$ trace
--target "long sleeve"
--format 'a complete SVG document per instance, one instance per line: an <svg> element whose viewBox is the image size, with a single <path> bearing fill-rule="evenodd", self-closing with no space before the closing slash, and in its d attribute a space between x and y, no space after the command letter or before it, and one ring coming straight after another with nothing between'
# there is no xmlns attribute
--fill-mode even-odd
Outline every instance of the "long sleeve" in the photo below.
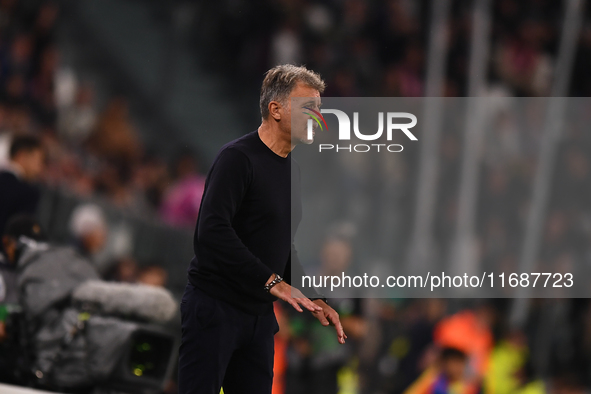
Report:
<svg viewBox="0 0 591 394"><path fill-rule="evenodd" d="M226 148L219 155L211 170L205 190L200 209L200 216L195 234L194 243L195 254L199 256L199 246L206 246L208 253L215 257L215 263L223 273L238 278L242 278L262 288L273 271L251 252L240 239L232 225L236 213L240 206L252 180L252 166L247 156L238 150L231 148Z"/></svg>
<svg viewBox="0 0 591 394"><path fill-rule="evenodd" d="M260 315L273 312L272 303L276 298L264 291L264 283L275 273L282 275L289 260L291 241L291 156L285 157L278 156L262 141L256 130L225 145L218 154L208 174L202 199L194 237L195 256L189 265L188 278L190 283L211 296L227 302L251 314Z"/></svg>

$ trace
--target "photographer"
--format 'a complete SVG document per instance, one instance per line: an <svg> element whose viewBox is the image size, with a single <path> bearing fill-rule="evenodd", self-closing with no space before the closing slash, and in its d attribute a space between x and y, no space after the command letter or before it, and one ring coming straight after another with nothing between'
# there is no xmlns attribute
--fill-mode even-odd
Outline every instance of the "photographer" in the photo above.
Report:
<svg viewBox="0 0 591 394"><path fill-rule="evenodd" d="M14 216L8 221L5 231L1 238L4 254L0 254L0 381L7 382L14 381L13 373L15 360L13 351L18 345L13 326L14 322L11 318L20 308L18 304L18 281L16 265L19 256L19 239L27 239L38 242L44 241L45 237L38 222L31 216L23 214Z"/></svg>
<svg viewBox="0 0 591 394"><path fill-rule="evenodd" d="M12 277L6 276L13 299L17 299L22 312L9 314L16 321L14 333L0 353L0 374L4 371L9 381L56 391L89 390L99 386L129 392L156 393L170 374L170 364L174 339L161 328L150 325L170 322L176 311L176 302L167 290L148 286L101 282L93 265L72 247L55 245L47 242L37 221L27 216L19 216L11 220L2 239L6 252L6 260L12 270ZM151 348L138 354L134 353L138 342Z"/></svg>

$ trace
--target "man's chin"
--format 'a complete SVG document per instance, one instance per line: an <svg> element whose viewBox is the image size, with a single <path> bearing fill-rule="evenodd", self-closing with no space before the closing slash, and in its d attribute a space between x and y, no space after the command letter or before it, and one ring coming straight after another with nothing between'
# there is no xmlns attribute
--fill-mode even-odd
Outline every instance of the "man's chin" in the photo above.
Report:
<svg viewBox="0 0 591 394"><path fill-rule="evenodd" d="M293 139L292 141L294 144L295 145L303 144L307 145L311 145L314 141L314 139L303 138L299 138L297 139Z"/></svg>

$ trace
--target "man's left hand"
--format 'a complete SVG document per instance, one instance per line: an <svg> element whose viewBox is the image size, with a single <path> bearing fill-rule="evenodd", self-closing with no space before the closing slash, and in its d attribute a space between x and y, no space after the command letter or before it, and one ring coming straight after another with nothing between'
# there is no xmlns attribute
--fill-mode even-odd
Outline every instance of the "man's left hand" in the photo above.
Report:
<svg viewBox="0 0 591 394"><path fill-rule="evenodd" d="M312 301L316 304L322 308L322 310L317 312L311 312L313 316L317 318L324 326L332 325L335 327L337 334L339 343L344 344L347 337L343 329L338 313L321 299Z"/></svg>

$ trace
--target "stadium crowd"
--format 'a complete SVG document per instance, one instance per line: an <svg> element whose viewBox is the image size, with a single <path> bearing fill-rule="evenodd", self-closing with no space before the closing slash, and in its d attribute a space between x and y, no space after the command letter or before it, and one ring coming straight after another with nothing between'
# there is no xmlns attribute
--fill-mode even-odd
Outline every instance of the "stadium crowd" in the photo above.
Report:
<svg viewBox="0 0 591 394"><path fill-rule="evenodd" d="M338 309L351 342L343 348L313 321L277 304L276 310L281 329L276 339L276 393L472 393L501 394L584 393L591 388L591 305L585 300L536 302L530 325L525 331L511 330L508 324L509 303L501 300L463 304L452 300L374 300L344 299L329 301ZM30 148L41 147L46 157L44 168L36 177L45 187L61 189L83 197L101 195L120 209L157 217L167 225L192 228L198 211L204 179L194 152L180 150L172 164L141 146L141 132L134 126L125 97L113 97L102 111L95 99L93 86L61 68L55 31L59 18L58 2L43 0L33 1L0 0L0 160L6 171L14 171L18 142ZM327 96L419 96L423 95L429 15L429 1L265 1L203 4L202 14L207 23L197 24L196 39L200 52L209 49L217 55L206 57L227 77L258 81L244 86L255 92L264 70L277 63L304 63L327 79ZM484 154L477 231L484 265L508 265L519 256L539 144L539 130L527 135L514 131L509 122L493 132ZM542 0L494 0L491 61L488 82L495 94L510 96L543 96L549 93L561 24L561 2ZM582 128L569 131L561 143L548 218L545 228L541 264L588 264L590 259L591 221L590 135ZM454 228L462 146L462 134L443 135L435 236L441 250L451 247L450 228ZM453 1L449 31L449 52L444 95L451 97L466 95L470 31L471 1ZM103 248L109 227L98 207L86 205L74 210L70 223L74 245L82 255L92 256ZM133 257L123 259L103 276L108 279L165 286L167 266L149 265L140 270ZM589 8L575 63L571 96L590 96L591 36ZM322 264L343 264L354 256L352 241L345 233L328 233L319 253ZM400 212L412 213L415 162L405 157L397 184L403 197ZM546 337L537 336L536 325L549 323L543 312L549 308L564 310L563 325ZM548 365L534 367L531 356L542 341L552 342Z"/></svg>
<svg viewBox="0 0 591 394"><path fill-rule="evenodd" d="M368 97L393 96L412 97L424 95L427 47L430 25L430 1L385 0L369 2L360 0L334 1L287 1L275 2L262 0L248 3L227 1L225 7L204 6L200 22L195 27L200 52L204 46L211 51L206 60L238 80L258 79L270 64L289 63L303 63L320 73L327 82L326 97ZM492 2L492 28L489 82L501 84L515 96L543 96L548 94L561 27L562 3L548 0L500 0ZM472 1L452 1L447 30L448 50L444 96L465 96L467 92L468 61L471 32ZM589 96L591 85L587 71L591 60L591 34L586 24L581 38L573 78L577 83L571 85L571 96Z"/></svg>
<svg viewBox="0 0 591 394"><path fill-rule="evenodd" d="M58 3L53 1L6 1L0 4L3 23L1 29L2 42L0 50L2 61L0 83L1 87L0 118L0 163L7 164L11 137L27 134L35 135L42 143L48 160L43 176L43 184L55 188L63 188L80 196L101 195L117 206L144 215L152 215L173 226L192 227L196 218L204 180L201 175L196 153L180 148L170 166L159 154L146 151L141 144L140 135L130 118L128 103L124 97L112 97L101 111L95 100L93 84L88 81L79 81L75 73L59 64L60 51L55 39L56 24L59 16Z"/></svg>

